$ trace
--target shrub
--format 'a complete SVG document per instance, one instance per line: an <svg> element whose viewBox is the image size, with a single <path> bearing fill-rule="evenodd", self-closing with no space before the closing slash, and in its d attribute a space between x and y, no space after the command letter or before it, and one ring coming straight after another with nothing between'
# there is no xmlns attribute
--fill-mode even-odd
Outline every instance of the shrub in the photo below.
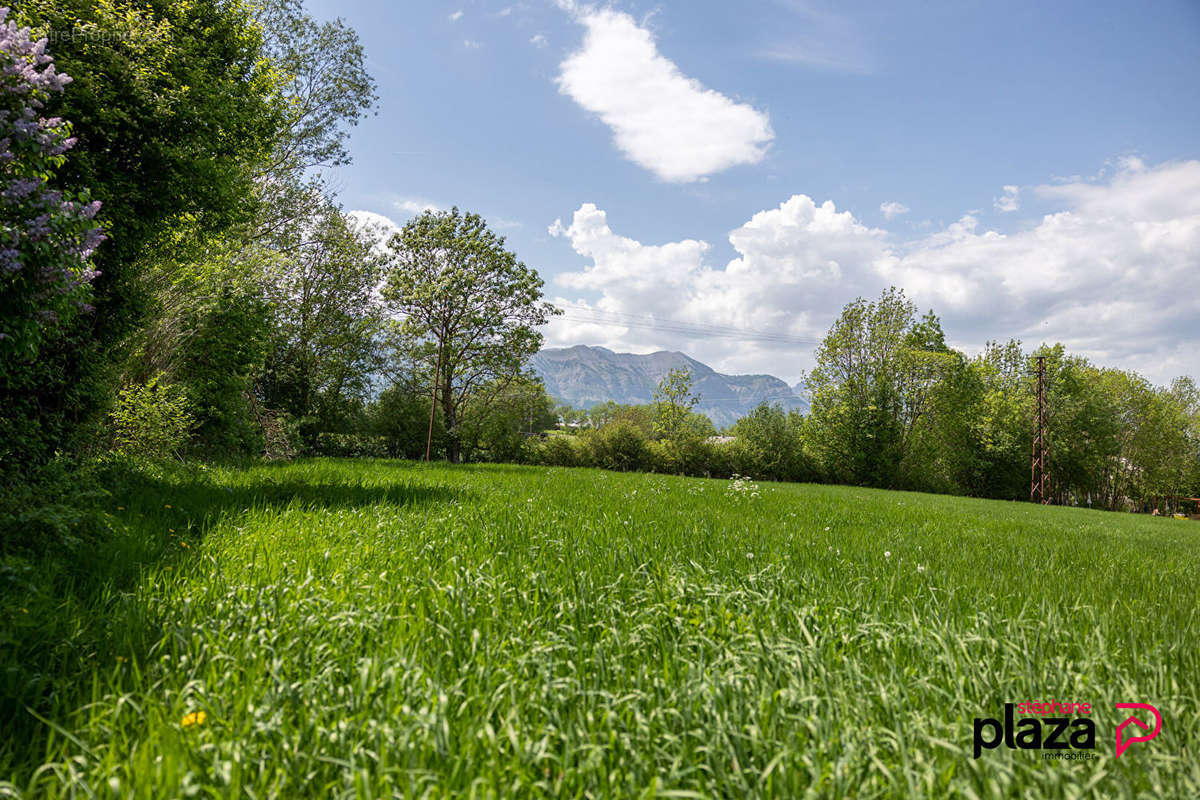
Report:
<svg viewBox="0 0 1200 800"><path fill-rule="evenodd" d="M595 466L620 471L652 471L656 460L651 453L647 437L635 426L624 420L618 420L598 430L585 432L583 438L589 458Z"/></svg>
<svg viewBox="0 0 1200 800"><path fill-rule="evenodd" d="M366 410L368 430L375 435L383 438L387 444L388 455L395 458L424 459L429 432L430 398L428 394L413 392L401 386L393 386L384 390ZM432 449L435 457L440 457L445 445L445 431L440 409L436 409L432 439Z"/></svg>
<svg viewBox="0 0 1200 800"><path fill-rule="evenodd" d="M75 318L91 313L92 281L98 274L91 266L91 255L104 237L93 220L100 206L84 192L76 194L57 188L57 174L65 169L68 153L76 143L69 124L61 118L43 116L44 106L72 80L57 71L52 58L44 52L45 41L32 39L29 30L7 20L9 10L0 6L0 472L4 481L31 474L61 446L73 401L79 398L80 386L63 380L60 363L69 358L64 333Z"/></svg>
<svg viewBox="0 0 1200 800"><path fill-rule="evenodd" d="M254 416L251 395L254 377L261 373L265 355L269 309L261 299L249 292L225 287L219 294L193 311L186 322L190 334L181 342L179 377L193 403L193 412L196 418L196 445L199 453L210 456L237 456L264 452L263 431Z"/></svg>
<svg viewBox="0 0 1200 800"><path fill-rule="evenodd" d="M314 454L321 456L357 458L382 458L389 456L389 443L386 437L359 433L341 433L321 432L316 435Z"/></svg>
<svg viewBox="0 0 1200 800"><path fill-rule="evenodd" d="M145 384L127 387L119 392L116 407L111 414L115 430L114 450L120 454L153 459L163 459L178 455L186 445L195 423L187 397L179 387L162 381L162 372Z"/></svg>
<svg viewBox="0 0 1200 800"><path fill-rule="evenodd" d="M16 584L27 582L33 587L46 576L32 566L25 570L27 556L37 554L77 552L81 545L97 540L108 529L95 502L106 494L90 472L69 461L60 458L52 460L21 480L11 482L1 488L6 501L0 505L0 597L14 590Z"/></svg>
<svg viewBox="0 0 1200 800"><path fill-rule="evenodd" d="M570 467L588 466L590 462L589 455L581 439L573 436L551 434L544 440L539 442L532 447L531 462L540 465Z"/></svg>
<svg viewBox="0 0 1200 800"><path fill-rule="evenodd" d="M737 437L730 447L732 471L762 479L792 481L814 480L816 474L815 465L803 450L803 421L799 415L786 413L778 406L770 406L764 402L735 424L733 431Z"/></svg>

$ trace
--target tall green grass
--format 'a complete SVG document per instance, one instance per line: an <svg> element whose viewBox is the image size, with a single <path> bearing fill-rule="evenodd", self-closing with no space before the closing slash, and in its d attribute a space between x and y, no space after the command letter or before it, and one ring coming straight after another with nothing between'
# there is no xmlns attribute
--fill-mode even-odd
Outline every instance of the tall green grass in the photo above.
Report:
<svg viewBox="0 0 1200 800"><path fill-rule="evenodd" d="M17 734L0 752L4 791L20 796L518 797L1200 797L1200 652L1196 605L1200 581L1200 524L1089 511L838 487L697 480L595 471L494 466L448 467L385 461L306 461L144 479L116 489L111 510L116 539L97 559L124 558L127 572L72 611L86 654L38 665L0 662L38 685L38 701L4 726ZM971 758L972 718L1001 715L1003 702L1056 700L1094 704L1098 759L1077 763L1042 761L1039 751L996 749ZM1152 702L1164 715L1163 733L1113 759L1117 702ZM184 726L185 716L203 711L204 723Z"/></svg>

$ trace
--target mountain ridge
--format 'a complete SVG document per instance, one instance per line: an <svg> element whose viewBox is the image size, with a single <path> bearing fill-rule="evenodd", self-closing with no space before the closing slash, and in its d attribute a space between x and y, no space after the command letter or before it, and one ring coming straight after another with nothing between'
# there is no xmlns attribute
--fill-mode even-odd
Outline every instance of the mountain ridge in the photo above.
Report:
<svg viewBox="0 0 1200 800"><path fill-rule="evenodd" d="M729 375L717 372L707 365L681 352L665 350L647 354L618 353L600 346L576 345L571 347L544 349L533 357L531 366L543 381L549 394L575 407L588 408L610 400L622 404L646 404L653 401L653 392L659 381L672 369L686 367L692 372L694 392L700 397L696 410L709 416L718 428L730 425L762 402L779 405L786 410L808 411L808 401L782 380L770 374Z"/></svg>

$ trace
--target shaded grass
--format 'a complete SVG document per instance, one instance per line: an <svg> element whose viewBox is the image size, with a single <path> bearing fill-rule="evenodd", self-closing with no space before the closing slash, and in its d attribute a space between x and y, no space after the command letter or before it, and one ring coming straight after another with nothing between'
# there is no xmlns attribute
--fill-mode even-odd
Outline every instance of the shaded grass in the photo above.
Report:
<svg viewBox="0 0 1200 800"><path fill-rule="evenodd" d="M56 797L81 788L122 795L389 796L858 796L1071 797L1200 795L1197 621L1195 601L1200 583L1200 526L1168 520L999 502L826 486L760 484L758 495L730 490L729 482L545 468L432 466L386 461L307 461L143 479L113 493L132 551L143 546L135 575L79 611L97 644L73 674L49 665L38 711L15 722L33 745L6 749L12 791ZM1097 761L1044 762L1033 752L998 750L971 758L971 719L999 715L1004 701L1090 701L1097 710ZM1162 735L1112 759L1117 702L1153 702L1165 715ZM95 636L95 608L111 620L104 636ZM182 728L184 715L201 709L206 724Z"/></svg>

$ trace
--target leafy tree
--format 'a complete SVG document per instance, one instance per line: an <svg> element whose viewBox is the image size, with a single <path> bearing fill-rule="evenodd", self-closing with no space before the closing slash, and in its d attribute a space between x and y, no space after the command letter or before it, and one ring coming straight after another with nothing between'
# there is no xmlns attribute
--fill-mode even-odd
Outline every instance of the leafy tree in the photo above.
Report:
<svg viewBox="0 0 1200 800"><path fill-rule="evenodd" d="M542 300L542 279L504 248L504 239L489 230L480 215L460 213L457 208L447 212L427 212L409 221L390 243L393 258L384 292L403 319L394 328L396 348L405 360L421 365L432 376L446 426L448 459L456 463L461 460L463 416L487 410L495 396L523 373L525 361L539 350L543 337L537 329L558 311Z"/></svg>
<svg viewBox="0 0 1200 800"><path fill-rule="evenodd" d="M984 386L979 369L959 353L950 351L944 354L917 353L917 365L924 359L926 385L922 386L921 412L913 416L905 437L904 456L900 465L900 486L913 490L960 494L974 493L980 480L981 448L977 433L977 424L983 410Z"/></svg>
<svg viewBox="0 0 1200 800"><path fill-rule="evenodd" d="M314 215L296 240L264 257L263 288L272 310L272 340L260 389L266 405L313 421L306 433L310 438L320 431L346 431L336 420L345 420L350 409L365 400L370 388L370 375L380 367L379 336L386 318L376 293L386 261L380 233L359 228L323 196Z"/></svg>
<svg viewBox="0 0 1200 800"><path fill-rule="evenodd" d="M1030 462L1035 414L1033 391L1028 360L1019 341L1011 340L1006 343L988 342L983 353L972 362L972 368L980 383L982 394L971 437L977 443L978 465L970 489L972 494L1010 500L1028 499L1030 484Z"/></svg>
<svg viewBox="0 0 1200 800"><path fill-rule="evenodd" d="M426 450L431 397L428 391L421 392L400 383L389 387L367 406L368 431L374 435L383 437L387 443L388 452L393 458L422 459ZM432 447L434 453L444 453L445 441L444 425L440 414L435 414Z"/></svg>
<svg viewBox="0 0 1200 800"><path fill-rule="evenodd" d="M825 471L836 480L884 487L896 486L907 433L921 412L928 379L905 367L922 364L918 354L936 334L916 327L915 306L894 288L885 291L877 302L867 302L860 297L846 306L816 352L816 365L806 381L813 397L811 418Z"/></svg>
<svg viewBox="0 0 1200 800"><path fill-rule="evenodd" d="M210 455L233 455L263 451L262 432L253 410L252 390L255 377L262 372L269 332L269 307L259 296L226 288L222 293L193 311L186 324L189 333L180 342L180 364L176 379L183 385L192 404L197 424L196 435L200 451Z"/></svg>
<svg viewBox="0 0 1200 800"><path fill-rule="evenodd" d="M495 394L487 408L465 415L462 440L465 456L493 461L518 462L524 460L529 438L534 434L553 429L557 422L552 399L547 395L543 384L537 379L518 378Z"/></svg>
<svg viewBox="0 0 1200 800"><path fill-rule="evenodd" d="M246 7L235 0L198 0L181 4L152 0L23 0L17 12L20 20L51 40L58 67L75 78L66 91L57 95L47 109L71 121L78 144L58 175L69 185L86 185L103 205L98 218L109 237L95 254L94 313L75 317L40 361L44 367L33 397L46 424L60 426L59 445L68 447L108 403L127 336L142 322L147 300L140 278L146 266L166 251L178 227L211 234L250 217L256 168L270 151L280 124L278 78L262 55L262 37Z"/></svg>
<svg viewBox="0 0 1200 800"><path fill-rule="evenodd" d="M378 99L375 82L366 69L364 52L356 32L339 19L319 23L305 13L300 0L261 0L256 13L265 37L264 54L283 81L278 91L287 98L280 121L283 132L267 166L267 174L278 176L285 172L300 172L318 167L344 165L351 161L345 145L350 132Z"/></svg>
<svg viewBox="0 0 1200 800"><path fill-rule="evenodd" d="M4 472L18 473L45 460L54 450L62 420L44 419L38 390L55 377L47 365L46 353L74 320L91 312L91 282L96 275L88 260L103 237L93 221L100 205L83 193L77 196L56 188L57 174L67 170L67 154L76 143L69 124L60 118L47 118L42 112L48 102L72 80L68 75L58 72L42 41L32 41L28 30L7 19L8 9L0 7L0 459Z"/></svg>
<svg viewBox="0 0 1200 800"><path fill-rule="evenodd" d="M693 378L688 368L677 368L670 370L658 383L654 393L655 432L668 441L677 441L690 432L687 423L692 410L699 401L699 397L693 393Z"/></svg>

